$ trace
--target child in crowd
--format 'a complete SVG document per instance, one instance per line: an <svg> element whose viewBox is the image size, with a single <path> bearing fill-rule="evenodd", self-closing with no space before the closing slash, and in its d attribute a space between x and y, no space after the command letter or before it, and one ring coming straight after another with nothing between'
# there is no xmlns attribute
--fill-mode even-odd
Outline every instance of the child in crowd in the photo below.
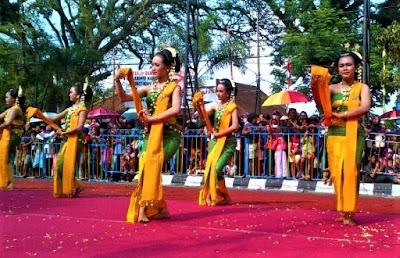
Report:
<svg viewBox="0 0 400 258"><path fill-rule="evenodd" d="M108 138L106 142L106 148L103 149L104 153L103 152L103 156L105 163L105 165L107 169L107 171L111 171L112 167L113 152L112 143L112 139L110 138Z"/></svg>
<svg viewBox="0 0 400 258"><path fill-rule="evenodd" d="M314 137L309 135L309 131L307 128L303 138L301 139L302 147L301 165L302 171L304 171L305 176L304 177L307 180L311 179L310 176L310 172L313 167L314 167L315 147L315 141ZM301 176L303 179L303 173Z"/></svg>
<svg viewBox="0 0 400 258"><path fill-rule="evenodd" d="M236 175L237 171L237 167L234 161L234 157L231 157L228 163L225 167L225 175L227 175L229 177L234 177Z"/></svg>
<svg viewBox="0 0 400 258"><path fill-rule="evenodd" d="M300 129L296 129L296 134L290 137L289 146L288 153L289 151L289 161L291 173L291 176L294 180L296 177L296 171L300 171L300 158L301 160L300 153Z"/></svg>
<svg viewBox="0 0 400 258"><path fill-rule="evenodd" d="M88 161L89 149L89 145L91 142L91 138L89 134L89 129L86 127L84 127L83 130L84 137L83 138L82 158L81 167L81 171L82 173L81 177L83 180L87 180L89 176L88 173Z"/></svg>
<svg viewBox="0 0 400 258"><path fill-rule="evenodd" d="M130 158L128 153L123 153L125 154L121 155L121 161L123 173L123 177L121 179L125 181L128 180L128 174L130 170Z"/></svg>
<svg viewBox="0 0 400 258"><path fill-rule="evenodd" d="M275 156L274 154L275 160L275 177L280 178L284 177L285 179L287 176L287 157L286 152L285 150L287 145L283 138L280 135L278 138L274 140L272 145L272 149L275 150Z"/></svg>
<svg viewBox="0 0 400 258"><path fill-rule="evenodd" d="M392 158L388 158L386 161L386 166L383 167L383 171L386 175L392 182L397 184L400 183L400 178L399 171L395 166L394 168L394 163Z"/></svg>

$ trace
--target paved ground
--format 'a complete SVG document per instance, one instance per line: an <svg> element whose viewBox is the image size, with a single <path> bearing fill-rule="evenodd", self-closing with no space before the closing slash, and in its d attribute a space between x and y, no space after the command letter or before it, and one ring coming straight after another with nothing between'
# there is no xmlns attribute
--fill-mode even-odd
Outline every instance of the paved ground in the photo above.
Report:
<svg viewBox="0 0 400 258"><path fill-rule="evenodd" d="M53 199L51 195L52 182L47 180L20 180L15 181L15 191L0 191L1 257L27 257L31 256L46 257L124 257L141 255L145 257L241 257L270 256L367 257L400 257L400 198L366 197L361 195L359 203L359 212L356 217L357 226L346 226L333 221L336 215L334 195L277 192L271 191L230 190L234 205L222 207L198 207L196 202L199 189L186 187L164 187L165 196L172 216L172 220L154 221L146 225L125 223L126 211L133 186L125 184L97 183L85 183L85 190L79 198L67 199Z"/></svg>

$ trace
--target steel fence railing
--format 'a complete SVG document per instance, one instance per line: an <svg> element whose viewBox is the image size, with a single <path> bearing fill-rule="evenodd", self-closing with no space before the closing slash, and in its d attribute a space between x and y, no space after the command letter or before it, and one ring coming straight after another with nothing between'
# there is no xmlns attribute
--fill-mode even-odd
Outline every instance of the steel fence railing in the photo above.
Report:
<svg viewBox="0 0 400 258"><path fill-rule="evenodd" d="M237 144L235 153L227 169L234 172L223 172L228 176L259 178L278 178L320 180L328 177L328 170L326 146L327 135L325 127L310 127L308 133L297 131L293 128L278 127L271 130L264 127L253 127L252 132L246 135L237 134L236 138ZM76 177L86 180L131 180L137 172L140 155L144 141L143 131L138 129L122 130L115 129L99 136L92 136L85 149L78 158ZM53 139L42 141L24 137L17 149L16 155L12 158L14 175L29 177L52 177L57 155L61 144ZM191 129L185 131L181 139L181 144L177 152L170 160L165 162L163 173L174 174L203 175L208 151L209 139L202 129ZM400 171L400 146L399 135L376 133L369 133L366 138L366 146L363 157L363 167L367 166L373 155L383 162L387 160L386 154L389 150L394 153L392 157L394 171ZM285 142L277 149L279 137ZM236 169L230 170L230 166ZM365 169L361 170L365 175ZM388 171L380 171L385 174Z"/></svg>

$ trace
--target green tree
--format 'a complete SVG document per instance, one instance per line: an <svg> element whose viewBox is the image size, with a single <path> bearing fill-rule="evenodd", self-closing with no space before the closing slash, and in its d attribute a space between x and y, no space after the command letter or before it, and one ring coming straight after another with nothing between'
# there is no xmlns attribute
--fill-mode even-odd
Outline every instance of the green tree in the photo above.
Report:
<svg viewBox="0 0 400 258"><path fill-rule="evenodd" d="M96 86L97 82L107 77L111 74L108 61L112 57L114 48L118 48L118 56L131 55L138 60L140 68L153 55L158 43L157 39L166 29L173 26L176 7L181 1L174 0L170 1L154 0L129 2L116 0L98 1L82 0L78 1L62 0L43 0L39 1L28 1L19 6L19 16L17 20L4 25L0 26L0 40L2 48L11 45L19 51L17 55L6 60L7 66L2 65L1 69L17 75L19 83L8 81L14 88L18 84L22 84L27 90L31 104L35 95L31 92L37 92L36 100L41 101L46 99L45 94L65 92L72 85L76 82L82 82L85 77L89 75L91 85ZM37 104L43 107L55 108L53 94L52 97L45 103ZM69 101L65 93L58 102L66 106Z"/></svg>

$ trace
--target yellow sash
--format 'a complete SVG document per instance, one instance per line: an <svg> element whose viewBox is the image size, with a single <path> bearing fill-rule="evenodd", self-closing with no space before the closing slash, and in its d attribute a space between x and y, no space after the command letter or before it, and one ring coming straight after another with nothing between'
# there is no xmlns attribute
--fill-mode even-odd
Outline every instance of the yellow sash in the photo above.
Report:
<svg viewBox="0 0 400 258"><path fill-rule="evenodd" d="M146 206L146 215L150 217L158 213L161 208L166 208L166 203L164 197L163 197L161 177L164 160L163 137L163 131L164 123L156 123L151 125L150 133L148 137L146 150L141 155L139 161L139 171L138 184L131 196L130 202L127 214L127 222L132 223L137 222L139 209L140 206ZM157 99L154 115L159 115L167 110L170 99L174 90L178 85L175 82L170 82L160 94Z"/></svg>
<svg viewBox="0 0 400 258"><path fill-rule="evenodd" d="M44 115L40 109L32 107L28 107L26 110L26 112L27 120L29 121L31 117L36 117L41 119L54 130L56 131L59 129L60 129L57 124L54 123L54 122Z"/></svg>
<svg viewBox="0 0 400 258"><path fill-rule="evenodd" d="M129 82L131 88L131 92L135 106L136 112L139 113L143 108L141 101L141 99L137 90L134 80L133 73L131 69L132 68L120 68L119 71L125 76L126 76ZM139 117L143 124L147 125L147 122L142 118L144 117Z"/></svg>
<svg viewBox="0 0 400 258"><path fill-rule="evenodd" d="M9 183L11 183L13 178L12 173L12 167L10 162L9 161L9 149L11 134L11 129L9 125L8 127L3 129L2 137L0 141L0 189L6 189Z"/></svg>
<svg viewBox="0 0 400 258"><path fill-rule="evenodd" d="M82 187L79 181L75 177L75 168L77 152L78 141L78 137L79 133L75 133L70 135L69 133L67 141L63 145L57 156L55 173L54 174L53 187L54 185L53 194L54 197L73 197L77 188ZM82 106L74 111L71 116L70 125L71 128L76 127L79 121L79 113L82 111L87 111L86 107ZM61 185L59 179L61 171L58 171L58 164L63 157L63 167Z"/></svg>
<svg viewBox="0 0 400 258"><path fill-rule="evenodd" d="M329 84L331 77L329 73L327 68L316 66L312 66L311 69L312 80L311 81L311 87L314 100L317 106L322 106L324 114L324 126L330 126L331 124L332 113L331 100Z"/></svg>
<svg viewBox="0 0 400 258"><path fill-rule="evenodd" d="M349 197L354 196L354 198L345 198L349 201L343 203L343 207L339 207L341 202L338 203L338 207L340 210L344 209L344 211L355 211L358 199L358 171L356 161L357 141L357 137L358 123L359 117L355 117L347 120L346 125L346 148L344 148L345 155L343 167L343 173L348 173L345 176L347 180L341 185L343 183L341 177L336 177L336 182L338 183L338 187L343 189L343 192L339 190L337 193L339 199L342 199L341 194L345 194ZM348 103L348 111L353 110L360 106L360 94L362 87L362 83L356 83L353 87L350 92Z"/></svg>
<svg viewBox="0 0 400 258"><path fill-rule="evenodd" d="M204 179L204 184L200 192L199 197L199 205L203 206L206 205L206 199L209 191L211 194L211 203L216 204L219 198L218 194L217 189L221 191L222 193L227 194L227 190L224 181L218 182L218 178L215 169L219 158L223 150L227 136L222 136L224 137L219 137L211 152L208 154L205 168ZM231 120L232 112L236 107L236 103L229 103L223 112L221 119L220 127L219 131L223 131L229 128Z"/></svg>
<svg viewBox="0 0 400 258"><path fill-rule="evenodd" d="M206 126L209 131L211 132L212 130L211 122L210 122L207 111L205 109L205 105L203 97L203 94L200 92L196 92L193 97L192 100L194 106L195 106L200 118L200 119L204 119L205 123L206 121Z"/></svg>

